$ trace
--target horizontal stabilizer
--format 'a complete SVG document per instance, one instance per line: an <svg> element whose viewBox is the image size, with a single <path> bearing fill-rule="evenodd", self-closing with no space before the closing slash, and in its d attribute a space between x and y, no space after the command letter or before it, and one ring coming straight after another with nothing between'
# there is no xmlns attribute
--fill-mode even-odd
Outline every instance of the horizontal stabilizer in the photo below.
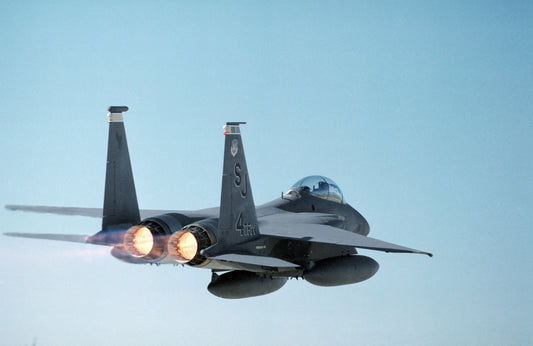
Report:
<svg viewBox="0 0 533 346"><path fill-rule="evenodd" d="M60 215L79 216L101 218L103 210L102 208L92 208L72 207L50 206L22 205L5 205L6 209L14 211L20 211L51 214ZM167 210L141 209L140 213L142 219L168 213L178 213L186 215L190 217L199 218L199 217L206 218L210 218L218 216L218 208L213 208L211 209L204 209L196 211L183 211Z"/></svg>
<svg viewBox="0 0 533 346"><path fill-rule="evenodd" d="M44 213L62 215L83 216L90 217L94 217L101 218L102 214L102 208L89 208L69 207L47 206L23 205L5 205L5 209L16 211L22 211L40 213Z"/></svg>
<svg viewBox="0 0 533 346"><path fill-rule="evenodd" d="M298 267L299 265L276 258L272 257L267 257L250 255L236 254L225 254L220 256L211 257L212 259L229 261L234 262L270 267Z"/></svg>
<svg viewBox="0 0 533 346"><path fill-rule="evenodd" d="M8 236L25 238L42 239L62 241L72 242L79 243L87 243L88 236L83 235L65 234L45 234L23 233L4 233L4 235Z"/></svg>
<svg viewBox="0 0 533 346"><path fill-rule="evenodd" d="M412 253L425 254L431 257L434 256L430 253L405 247L365 236L336 228L331 226L314 224L297 224L290 227L274 224L267 224L262 226L260 234L283 238L295 239L313 242L340 245L355 246L353 247L387 252L408 253Z"/></svg>

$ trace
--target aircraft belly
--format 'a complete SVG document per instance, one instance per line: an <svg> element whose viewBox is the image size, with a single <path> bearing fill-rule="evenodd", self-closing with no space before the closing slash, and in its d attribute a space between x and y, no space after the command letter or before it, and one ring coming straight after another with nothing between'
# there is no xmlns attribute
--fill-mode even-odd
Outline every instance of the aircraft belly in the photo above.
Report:
<svg viewBox="0 0 533 346"><path fill-rule="evenodd" d="M322 243L311 243L309 248L308 257L309 260L314 262L328 258L346 256L350 255L357 254L357 250L352 246L344 246L334 245Z"/></svg>

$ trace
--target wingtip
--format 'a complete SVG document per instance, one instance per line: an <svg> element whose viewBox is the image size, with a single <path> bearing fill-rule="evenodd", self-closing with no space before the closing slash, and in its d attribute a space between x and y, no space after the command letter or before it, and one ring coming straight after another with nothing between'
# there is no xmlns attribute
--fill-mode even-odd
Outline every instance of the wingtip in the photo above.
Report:
<svg viewBox="0 0 533 346"><path fill-rule="evenodd" d="M428 252L416 250L417 251L413 251L412 253L417 254L427 255L429 257L433 257L433 254Z"/></svg>
<svg viewBox="0 0 533 346"><path fill-rule="evenodd" d="M417 254L427 255L429 257L433 257L433 254L425 251L418 250L414 250L413 252L412 250L412 253Z"/></svg>

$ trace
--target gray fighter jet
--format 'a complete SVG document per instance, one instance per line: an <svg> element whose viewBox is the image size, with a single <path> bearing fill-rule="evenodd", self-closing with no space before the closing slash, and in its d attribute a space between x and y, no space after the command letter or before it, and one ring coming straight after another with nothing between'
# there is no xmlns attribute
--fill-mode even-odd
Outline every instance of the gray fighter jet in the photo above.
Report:
<svg viewBox="0 0 533 346"><path fill-rule="evenodd" d="M258 207L254 204L240 129L241 122L228 122L224 127L225 140L220 207L193 211L173 211L139 210L131 167L122 114L128 107L108 107L109 132L104 203L103 209L62 207L7 205L6 209L58 214L102 217L102 230L91 236L54 234L4 233L9 236L77 242L110 246L112 256L129 263L184 264L194 267L211 269L212 277L208 290L214 295L224 298L245 298L271 293L282 287L290 277L302 278L315 285L333 286L357 283L373 276L380 266L374 259L357 254L358 248L388 252L432 254L367 237L370 227L365 218L345 201L339 187L330 179L320 176L311 176L301 179L279 198Z"/></svg>

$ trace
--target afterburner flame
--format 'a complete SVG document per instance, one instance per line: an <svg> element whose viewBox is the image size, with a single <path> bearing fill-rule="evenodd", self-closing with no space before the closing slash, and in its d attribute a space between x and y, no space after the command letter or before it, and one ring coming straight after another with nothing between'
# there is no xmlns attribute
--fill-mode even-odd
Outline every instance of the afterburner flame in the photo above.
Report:
<svg viewBox="0 0 533 346"><path fill-rule="evenodd" d="M179 263L186 263L193 259L196 255L198 250L198 243L196 238L191 232L183 231L178 231L171 236L169 240L168 247L169 254Z"/></svg>
<svg viewBox="0 0 533 346"><path fill-rule="evenodd" d="M144 257L150 253L154 245L154 238L151 232L147 227L143 226L132 226L126 233L124 237L124 243L126 251L131 255L137 257Z"/></svg>

